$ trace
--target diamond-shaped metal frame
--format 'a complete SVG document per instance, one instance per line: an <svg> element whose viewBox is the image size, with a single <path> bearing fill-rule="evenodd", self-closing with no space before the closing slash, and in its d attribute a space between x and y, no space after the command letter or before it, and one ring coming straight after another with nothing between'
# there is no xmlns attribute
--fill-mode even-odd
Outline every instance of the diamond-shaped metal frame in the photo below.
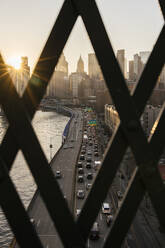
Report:
<svg viewBox="0 0 165 248"><path fill-rule="evenodd" d="M164 213L165 205L165 189L157 167L157 163L165 145L165 134L163 130L165 123L165 116L164 105L160 114L157 126L151 137L147 140L140 123L139 119L152 92L165 61L164 45L165 43L165 24L163 27L145 68L140 78L137 86L132 96L130 95L121 71L116 59L96 4L95 0L65 0L57 19L48 39L35 69L22 98L19 97L16 91L3 60L2 56L0 56L0 101L10 125L2 142L0 149L0 203L3 210L20 246L24 248L35 247L43 247L31 223L15 188L10 178L9 173L18 150L21 149L38 187L50 215L62 240L64 247L85 247L89 232L115 176L126 150L130 145L136 160L137 166L131 179L121 206L116 215L115 220L103 247L120 247L135 215L139 205L143 198L146 191L148 191L150 197L161 226L165 227L165 217ZM65 45L79 14L82 18L95 52L107 85L112 97L121 121L113 137L109 143L103 163L85 203L77 222L75 222L73 217L68 208L66 202L50 167L43 152L33 129L31 125L31 121L40 102L43 96L59 57ZM165 1L159 0L160 6L165 19ZM62 222L61 215L66 222Z"/></svg>

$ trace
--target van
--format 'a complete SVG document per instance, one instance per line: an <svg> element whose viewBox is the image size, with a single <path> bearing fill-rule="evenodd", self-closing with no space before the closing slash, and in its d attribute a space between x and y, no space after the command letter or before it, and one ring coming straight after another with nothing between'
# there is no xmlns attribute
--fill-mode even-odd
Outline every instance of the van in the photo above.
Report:
<svg viewBox="0 0 165 248"><path fill-rule="evenodd" d="M99 239L100 235L99 237L100 231L99 230L99 226L98 222L95 222L93 225L92 229L91 229L89 237L91 240L95 240Z"/></svg>

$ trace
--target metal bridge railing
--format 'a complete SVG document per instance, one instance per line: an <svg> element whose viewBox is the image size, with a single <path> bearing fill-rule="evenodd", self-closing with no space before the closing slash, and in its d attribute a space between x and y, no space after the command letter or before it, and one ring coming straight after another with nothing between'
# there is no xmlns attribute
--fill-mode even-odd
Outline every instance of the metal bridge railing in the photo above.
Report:
<svg viewBox="0 0 165 248"><path fill-rule="evenodd" d="M65 0L60 12L43 50L26 89L21 99L17 93L3 60L2 56L0 56L0 101L9 123L9 127L3 140L0 149L0 204L6 216L20 247L27 248L32 247L39 248L43 247L39 238L26 212L10 177L9 172L19 149L21 149L37 185L41 195L57 230L64 246L69 248L80 247L85 247L89 232L96 218L101 205L105 198L114 178L128 146L130 146L136 159L137 167L132 176L121 206L116 215L115 220L110 230L103 247L120 247L125 237L133 219L146 191L148 192L150 198L158 218L161 226L165 228L165 187L160 176L157 166L157 163L164 147L165 141L165 134L164 130L165 122L165 116L164 105L162 108L155 131L149 139L147 140L140 123L140 117L151 94L165 61L164 45L165 43L165 24L163 27L138 83L133 95L130 95L123 76L114 54L113 50L104 26L97 6L94 0ZM121 120L115 133L112 140L109 142L107 151L103 163L85 203L80 215L76 223L68 208L65 200L43 152L33 129L31 125L31 121L40 102L45 93L48 83L78 16L82 17L84 23L98 60L108 88ZM165 19L165 1L159 0L160 6ZM104 187L101 185L104 180Z"/></svg>

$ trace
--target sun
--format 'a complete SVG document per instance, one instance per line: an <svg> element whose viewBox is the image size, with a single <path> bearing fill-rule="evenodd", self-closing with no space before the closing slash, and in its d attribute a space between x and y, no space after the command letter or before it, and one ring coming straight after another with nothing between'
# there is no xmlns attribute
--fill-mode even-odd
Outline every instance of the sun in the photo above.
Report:
<svg viewBox="0 0 165 248"><path fill-rule="evenodd" d="M20 69L21 63L21 57L17 56L13 57L12 57L7 60L7 64L11 65L12 66L17 70Z"/></svg>

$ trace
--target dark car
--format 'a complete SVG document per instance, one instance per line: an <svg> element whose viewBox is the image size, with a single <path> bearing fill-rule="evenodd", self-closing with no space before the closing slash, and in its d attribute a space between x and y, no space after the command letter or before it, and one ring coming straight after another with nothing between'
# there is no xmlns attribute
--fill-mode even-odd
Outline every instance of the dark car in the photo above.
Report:
<svg viewBox="0 0 165 248"><path fill-rule="evenodd" d="M84 182L84 178L81 174L81 176L78 176L77 182L82 183Z"/></svg>
<svg viewBox="0 0 165 248"><path fill-rule="evenodd" d="M86 167L87 169L91 169L91 163L87 162Z"/></svg>
<svg viewBox="0 0 165 248"><path fill-rule="evenodd" d="M82 168L83 166L81 161L79 161L77 165L78 168Z"/></svg>
<svg viewBox="0 0 165 248"><path fill-rule="evenodd" d="M94 152L94 156L98 157L99 155L99 153L98 152Z"/></svg>
<svg viewBox="0 0 165 248"><path fill-rule="evenodd" d="M82 151L81 149L81 154L83 154L83 156L86 152L87 151L83 149Z"/></svg>
<svg viewBox="0 0 165 248"><path fill-rule="evenodd" d="M87 175L87 179L90 180L94 179L93 178L93 174L92 173L88 173Z"/></svg>
<svg viewBox="0 0 165 248"><path fill-rule="evenodd" d="M78 174L84 174L84 172L83 168L79 168L78 170Z"/></svg>
<svg viewBox="0 0 165 248"><path fill-rule="evenodd" d="M86 161L88 162L92 162L92 158L91 157L87 157Z"/></svg>
<svg viewBox="0 0 165 248"><path fill-rule="evenodd" d="M85 160L85 156L84 155L80 155L80 160Z"/></svg>

